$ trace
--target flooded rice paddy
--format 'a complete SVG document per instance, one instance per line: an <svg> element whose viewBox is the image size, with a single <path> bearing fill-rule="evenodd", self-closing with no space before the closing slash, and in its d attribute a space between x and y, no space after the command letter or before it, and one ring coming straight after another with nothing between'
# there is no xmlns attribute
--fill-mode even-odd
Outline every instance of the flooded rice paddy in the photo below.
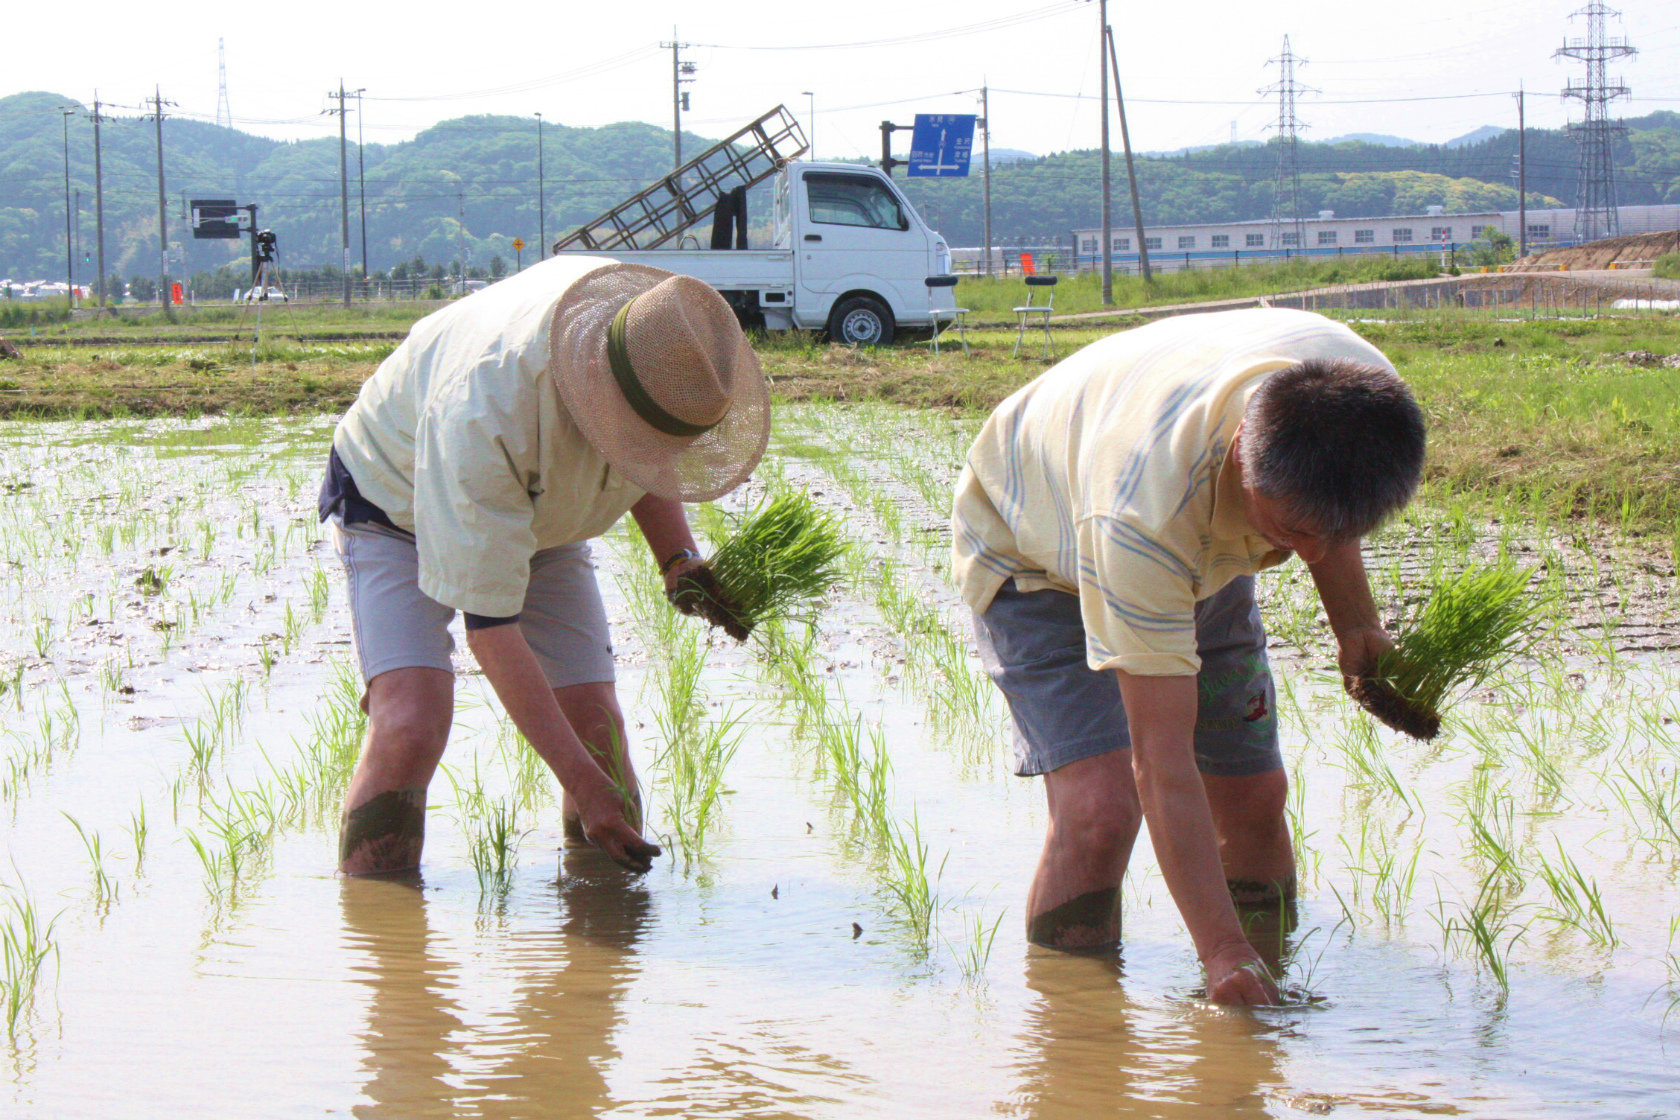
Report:
<svg viewBox="0 0 1680 1120"><path fill-rule="evenodd" d="M1609 556L1543 525L1481 525L1452 510L1422 509L1372 546L1380 600L1398 603L1436 568L1508 548L1569 599L1544 657L1480 686L1429 746L1377 729L1342 697L1302 571L1265 579L1302 881L1298 927L1278 938L1297 1005L1255 1012L1222 1010L1195 999L1201 973L1145 844L1125 888L1126 944L1120 955L1072 957L1025 946L1022 905L1044 822L1038 785L1006 775L1000 706L977 670L964 617L947 581L942 506L971 425L885 409L787 408L753 493L795 486L842 511L857 543L849 584L817 617L736 646L665 609L650 562L622 529L596 546L638 761L665 856L641 879L562 843L555 789L463 658L453 745L432 791L425 870L413 881L344 881L333 876L337 810L361 734L340 579L311 509L330 421L107 422L0 426L0 885L0 1114L23 1116L1172 1116L1662 1116L1679 1110L1680 707L1675 690L1670 567Z"/></svg>

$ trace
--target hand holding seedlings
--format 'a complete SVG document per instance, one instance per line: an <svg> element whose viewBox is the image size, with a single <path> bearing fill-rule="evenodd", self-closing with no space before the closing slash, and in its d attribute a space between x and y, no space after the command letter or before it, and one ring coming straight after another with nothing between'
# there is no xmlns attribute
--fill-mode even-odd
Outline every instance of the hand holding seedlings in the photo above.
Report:
<svg viewBox="0 0 1680 1120"><path fill-rule="evenodd" d="M801 615L843 578L846 540L835 517L821 512L805 494L783 494L738 519L705 564L686 569L678 578L675 592L667 591L678 610L699 615L743 642L757 624L770 619L790 619Z"/></svg>
<svg viewBox="0 0 1680 1120"><path fill-rule="evenodd" d="M1450 692L1464 685L1474 685L1530 649L1540 634L1539 622L1549 606L1546 596L1529 593L1532 572L1506 559L1490 565L1473 565L1442 580L1423 597L1403 624L1398 641L1381 651L1369 669L1350 676L1346 688L1358 703L1387 726L1418 739L1429 740L1439 734L1442 702Z"/></svg>
<svg viewBox="0 0 1680 1120"><path fill-rule="evenodd" d="M741 609L724 592L712 570L696 557L668 571L665 577L667 601L682 614L700 617L712 625L722 627L728 635L738 641L746 641L752 628L741 621Z"/></svg>

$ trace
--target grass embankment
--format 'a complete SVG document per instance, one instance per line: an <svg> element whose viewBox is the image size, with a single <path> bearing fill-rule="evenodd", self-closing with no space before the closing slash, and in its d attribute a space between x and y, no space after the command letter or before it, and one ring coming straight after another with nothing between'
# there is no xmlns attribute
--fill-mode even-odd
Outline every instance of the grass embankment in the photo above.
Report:
<svg viewBox="0 0 1680 1120"><path fill-rule="evenodd" d="M19 339L131 338L138 341L175 338L249 339L257 323L258 308L224 302L174 308L167 312L155 307L123 304L103 311L86 305L70 313L62 300L27 304L0 304L0 334ZM343 336L404 334L417 319L445 304L436 302L402 302L355 303L349 311L335 303L312 304L264 303L260 310L264 335L326 335Z"/></svg>
<svg viewBox="0 0 1680 1120"><path fill-rule="evenodd" d="M287 340L262 343L253 359L251 343L172 346L31 346L23 349L23 359L0 362L0 417L78 418L216 413L269 414L342 410L352 401L364 381L397 344L393 341L305 344Z"/></svg>
<svg viewBox="0 0 1680 1120"><path fill-rule="evenodd" d="M1377 255L1334 258L1310 258L1271 263L1159 273L1148 286L1137 276L1116 274L1113 279L1114 308L1122 309L1245 298L1345 284L1432 278L1440 272L1433 260L1420 257L1393 258ZM972 322L1016 321L1012 309L1026 304L1028 288L1020 276L988 279L964 276L956 290L957 305L970 309ZM1054 308L1059 315L1104 311L1099 272L1062 277L1054 289ZM1033 302L1041 306L1046 299L1041 288Z"/></svg>
<svg viewBox="0 0 1680 1120"><path fill-rule="evenodd" d="M1675 252L1662 255L1653 262L1653 275L1659 278L1680 280L1680 252Z"/></svg>

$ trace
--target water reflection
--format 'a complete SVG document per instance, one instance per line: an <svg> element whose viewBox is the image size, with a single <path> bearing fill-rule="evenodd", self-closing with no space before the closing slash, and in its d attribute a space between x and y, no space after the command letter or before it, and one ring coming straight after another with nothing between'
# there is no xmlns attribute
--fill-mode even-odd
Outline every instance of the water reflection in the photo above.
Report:
<svg viewBox="0 0 1680 1120"><path fill-rule="evenodd" d="M380 1117L437 1115L455 1092L448 1082L456 1069L448 1054L456 1047L452 1039L464 1027L459 1006L452 997L454 967L433 952L434 937L426 919L427 904L419 875L384 878L354 878L342 880L340 900L346 943L367 953L367 963L358 968L370 993L367 1028L360 1036L366 1049L363 1062L370 1075L362 1089L371 1102L352 1109L357 1117Z"/></svg>
<svg viewBox="0 0 1680 1120"><path fill-rule="evenodd" d="M1118 956L1066 954L1034 947L1028 950L1025 981L1038 998L1028 1006L1021 1041L1025 1053L1013 1114L1044 1120L1101 1117L1181 1117L1261 1118L1270 1116L1265 1100L1282 1084L1282 1050L1268 1025L1245 1012L1222 1010L1187 1001L1177 1005L1158 997L1147 1006L1130 1000L1121 984L1121 964Z"/></svg>
<svg viewBox="0 0 1680 1120"><path fill-rule="evenodd" d="M473 1114L488 1117L583 1117L603 1110L611 1103L605 1075L621 1056L613 1037L622 1020L620 1001L639 969L637 950L653 907L645 878L622 871L594 848L565 851L556 888L559 906L558 942L544 929L519 950L530 966L520 968L521 984L505 1030L496 1041L500 1059L491 1071L473 1079L474 1088L483 1093Z"/></svg>
<svg viewBox="0 0 1680 1120"><path fill-rule="evenodd" d="M354 1116L382 1119L464 1114L487 1117L584 1116L603 1110L610 1102L604 1074L620 1056L612 1038L621 1021L618 1002L636 972L636 950L652 907L646 886L591 849L565 853L552 902L498 930L492 951L515 982L511 1005L469 1017L458 999L460 964L441 955L442 943L427 921L428 902L417 879L345 879L341 899L347 942L367 953L368 1023L363 1034L366 1101L353 1109Z"/></svg>

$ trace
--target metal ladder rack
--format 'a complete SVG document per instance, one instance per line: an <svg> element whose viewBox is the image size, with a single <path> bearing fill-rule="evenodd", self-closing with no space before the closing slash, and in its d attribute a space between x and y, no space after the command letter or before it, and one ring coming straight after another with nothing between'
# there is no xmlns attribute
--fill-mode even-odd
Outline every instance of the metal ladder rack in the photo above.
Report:
<svg viewBox="0 0 1680 1120"><path fill-rule="evenodd" d="M750 187L770 177L807 148L807 142L795 119L784 106L778 106L643 190L553 243L553 252L660 248L712 214L720 196L738 187Z"/></svg>

